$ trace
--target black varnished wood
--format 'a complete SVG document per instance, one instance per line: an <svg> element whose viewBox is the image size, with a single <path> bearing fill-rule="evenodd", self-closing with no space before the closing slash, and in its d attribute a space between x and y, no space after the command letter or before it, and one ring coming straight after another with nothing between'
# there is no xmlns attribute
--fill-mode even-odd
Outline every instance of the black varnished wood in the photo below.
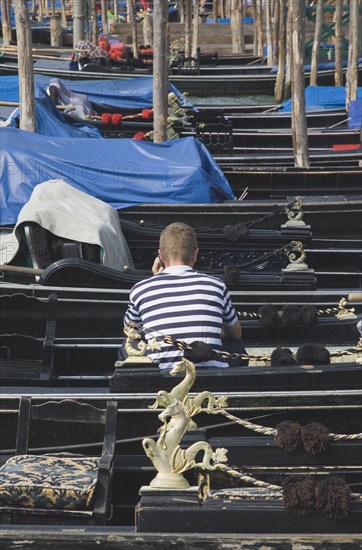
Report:
<svg viewBox="0 0 362 550"><path fill-rule="evenodd" d="M180 534L176 532L166 534L160 533L136 533L131 529L115 527L104 527L100 528L88 527L70 530L62 527L40 528L40 526L8 526L1 531L1 550L26 550L30 547L45 550L49 549L66 550L97 550L101 549L120 550L225 550L266 550L295 550L299 548L307 548L313 550L362 550L362 542L359 535L345 534L329 534L325 535L304 533L296 535L292 534L252 534L244 533L242 537L238 534Z"/></svg>

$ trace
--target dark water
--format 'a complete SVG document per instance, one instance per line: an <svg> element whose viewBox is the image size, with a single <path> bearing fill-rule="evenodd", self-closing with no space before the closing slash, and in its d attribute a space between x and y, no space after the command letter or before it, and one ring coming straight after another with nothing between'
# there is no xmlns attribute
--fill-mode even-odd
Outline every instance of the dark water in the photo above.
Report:
<svg viewBox="0 0 362 550"><path fill-rule="evenodd" d="M275 104L274 97L269 95L227 95L221 94L223 95L203 96L204 97L190 95L189 100L195 105L229 105L233 106L242 105L264 105Z"/></svg>

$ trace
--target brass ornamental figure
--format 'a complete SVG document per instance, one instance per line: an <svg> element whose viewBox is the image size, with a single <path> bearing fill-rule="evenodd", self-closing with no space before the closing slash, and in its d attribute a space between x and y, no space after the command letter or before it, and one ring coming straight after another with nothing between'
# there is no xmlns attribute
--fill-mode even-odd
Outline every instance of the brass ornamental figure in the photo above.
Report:
<svg viewBox="0 0 362 550"><path fill-rule="evenodd" d="M181 362L177 363L175 367L169 372L173 376L184 371L185 375L181 382L169 392L161 390L157 393L156 401L149 408L153 409L161 407L167 407L177 401L181 402L187 408L189 417L188 430L193 430L197 429L197 424L190 418L201 412L205 412L209 414L217 414L219 408L223 408L227 406L227 399L224 395L217 398L210 392L206 390L191 398L188 396L189 392L195 381L196 377L196 367L192 362L184 358ZM203 401L207 401L207 406L203 407Z"/></svg>
<svg viewBox="0 0 362 550"><path fill-rule="evenodd" d="M189 483L181 473L196 467L208 470L215 470L220 466L212 462L223 463L227 461L227 450L224 448L219 448L214 452L210 444L204 441L196 442L186 449L181 448L179 444L188 427L190 417L188 408L184 404L179 401L175 401L159 414L158 418L163 422L157 442L150 438L145 438L142 443L145 452L152 462L158 473L154 479L150 482L150 486L154 488L167 489L179 489L189 488ZM196 457L200 451L203 451L203 457L201 462L196 462Z"/></svg>

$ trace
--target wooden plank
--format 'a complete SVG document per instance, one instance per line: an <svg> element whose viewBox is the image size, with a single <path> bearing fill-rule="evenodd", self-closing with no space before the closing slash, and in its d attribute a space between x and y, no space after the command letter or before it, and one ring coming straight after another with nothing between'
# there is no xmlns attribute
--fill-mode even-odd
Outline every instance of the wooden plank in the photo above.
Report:
<svg viewBox="0 0 362 550"><path fill-rule="evenodd" d="M209 499L201 504L193 504L192 497L186 495L185 491L169 494L158 490L157 494L148 490L142 494L142 498L136 509L136 527L139 532L149 532L166 533L179 531L193 533L239 533L243 535L251 532L258 536L261 529L266 533L331 533L359 533L362 516L362 506L354 501L351 503L349 516L341 521L330 519L314 511L303 516L292 513L286 510L281 499L253 495L253 490L249 491L251 496L231 499Z"/></svg>
<svg viewBox="0 0 362 550"><path fill-rule="evenodd" d="M0 380L8 379L17 380L19 379L23 381L26 380L39 380L42 367L42 360L14 359L1 359Z"/></svg>
<svg viewBox="0 0 362 550"><path fill-rule="evenodd" d="M166 534L136 533L131 529L116 527L83 527L79 530L75 527L71 529L63 527L41 528L37 526L2 526L1 533L1 550L27 550L31 548L66 550L73 550L76 546L77 550L121 549L126 550L168 550L172 548L176 550L224 550L297 550L304 548L311 550L362 550L362 543L360 535L344 534L335 534L325 535L315 534L283 535L263 534L257 535L244 533L241 540L240 534L184 534L172 533Z"/></svg>

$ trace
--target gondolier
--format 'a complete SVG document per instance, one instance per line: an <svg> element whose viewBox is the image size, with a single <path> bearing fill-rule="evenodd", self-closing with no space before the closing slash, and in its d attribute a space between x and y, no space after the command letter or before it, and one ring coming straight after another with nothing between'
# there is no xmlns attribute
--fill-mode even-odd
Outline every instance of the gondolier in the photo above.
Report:
<svg viewBox="0 0 362 550"><path fill-rule="evenodd" d="M130 303L124 319L125 323L133 322L143 326L147 339L164 334L190 343L197 340L209 343L214 350L223 349L222 339L231 340L233 351L245 352L241 339L241 329L227 289L224 283L214 277L199 273L193 269L198 251L196 234L191 227L183 223L176 222L169 225L161 232L159 254L155 260L152 269L154 276L136 284L130 292ZM161 350L150 351L151 358L159 362L160 370L169 370L179 360L183 352L161 341ZM217 357L212 360L198 364L204 366L229 367L229 363Z"/></svg>

